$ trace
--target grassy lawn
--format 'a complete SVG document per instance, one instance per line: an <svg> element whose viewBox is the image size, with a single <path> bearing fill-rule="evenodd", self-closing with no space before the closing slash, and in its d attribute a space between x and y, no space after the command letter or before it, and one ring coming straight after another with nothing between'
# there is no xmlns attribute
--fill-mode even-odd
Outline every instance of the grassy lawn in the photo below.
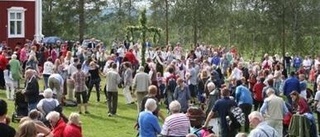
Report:
<svg viewBox="0 0 320 137"><path fill-rule="evenodd" d="M81 120L83 124L82 130L84 137L131 137L135 136L137 132L134 128L136 121L137 113L136 104L128 105L126 104L122 93L122 89L120 89L119 92L118 108L117 112L117 116L112 117L108 117L107 112L107 104L105 103L105 99L104 94L101 94L101 102L96 102L96 93L91 93L91 96L89 104L89 110L91 114L81 114ZM9 111L7 115L11 117L12 112L14 112L14 101L10 101L6 100L5 90L0 90L0 98L5 99L8 103ZM68 116L72 112L77 112L77 107L64 107L64 113ZM17 129L18 125L17 123L11 123L11 125ZM40 87L42 87L43 80L39 80ZM101 82L102 86L106 82Z"/></svg>

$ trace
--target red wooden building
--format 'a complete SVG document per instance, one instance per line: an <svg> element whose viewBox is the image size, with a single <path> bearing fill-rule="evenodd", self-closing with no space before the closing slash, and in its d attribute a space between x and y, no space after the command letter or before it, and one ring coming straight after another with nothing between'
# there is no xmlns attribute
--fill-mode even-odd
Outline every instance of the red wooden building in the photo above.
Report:
<svg viewBox="0 0 320 137"><path fill-rule="evenodd" d="M35 15L36 17L36 0L0 0L0 42L5 41L8 45L9 47L14 48L18 42L23 43L21 44L25 43L25 40L28 39L33 40L36 32L36 20Z"/></svg>

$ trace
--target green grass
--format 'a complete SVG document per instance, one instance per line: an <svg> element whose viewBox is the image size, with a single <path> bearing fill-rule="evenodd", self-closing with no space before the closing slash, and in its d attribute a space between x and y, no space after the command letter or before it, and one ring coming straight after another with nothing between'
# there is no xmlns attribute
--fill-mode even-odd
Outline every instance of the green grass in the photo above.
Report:
<svg viewBox="0 0 320 137"><path fill-rule="evenodd" d="M119 94L117 114L119 116L108 117L107 112L107 104L103 102L105 102L105 98L103 93L101 93L101 102L96 102L96 93L91 93L91 96L88 109L91 114L82 114L80 118L82 122L82 132L84 137L131 137L135 136L137 132L134 128L136 121L137 115L137 109L135 104L130 105L126 105L124 97L122 93L122 89L119 89ZM9 111L7 115L11 117L12 112L14 112L14 101L10 101L6 99L5 91L0 89L0 98L5 99L8 103ZM77 107L64 107L64 112L67 117L71 112L77 112ZM16 122L9 124L17 129L18 125ZM40 87L42 87L43 80L39 80ZM106 82L101 82L102 86Z"/></svg>

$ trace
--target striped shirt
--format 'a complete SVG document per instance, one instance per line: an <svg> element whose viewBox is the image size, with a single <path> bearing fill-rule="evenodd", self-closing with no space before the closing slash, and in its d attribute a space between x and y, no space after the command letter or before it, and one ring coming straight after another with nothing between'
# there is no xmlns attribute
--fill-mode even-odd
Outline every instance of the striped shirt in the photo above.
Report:
<svg viewBox="0 0 320 137"><path fill-rule="evenodd" d="M189 133L190 125L191 127L189 119L185 114L181 113L176 113L171 115L166 118L164 123L163 126L161 133L162 135L171 136L185 136Z"/></svg>

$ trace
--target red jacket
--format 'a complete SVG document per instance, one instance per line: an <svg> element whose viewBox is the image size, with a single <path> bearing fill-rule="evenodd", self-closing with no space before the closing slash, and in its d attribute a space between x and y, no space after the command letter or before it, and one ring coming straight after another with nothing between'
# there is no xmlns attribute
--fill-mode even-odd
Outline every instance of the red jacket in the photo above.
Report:
<svg viewBox="0 0 320 137"><path fill-rule="evenodd" d="M64 137L82 137L82 131L81 127L74 124L67 124L67 126L66 126L64 131L63 134Z"/></svg>
<svg viewBox="0 0 320 137"><path fill-rule="evenodd" d="M54 137L63 137L63 133L65 129L66 125L66 123L61 119L59 120L58 121L54 128L52 132L53 132Z"/></svg>
<svg viewBox="0 0 320 137"><path fill-rule="evenodd" d="M263 95L262 91L265 86L263 83L264 82L259 82L255 84L253 88L253 96L254 94L253 98L257 101L263 101Z"/></svg>
<svg viewBox="0 0 320 137"><path fill-rule="evenodd" d="M135 56L131 51L129 51L125 53L125 57L130 63L134 64L138 64L138 61Z"/></svg>
<svg viewBox="0 0 320 137"><path fill-rule="evenodd" d="M8 59L4 56L1 54L0 55L0 70L5 70L8 63Z"/></svg>

